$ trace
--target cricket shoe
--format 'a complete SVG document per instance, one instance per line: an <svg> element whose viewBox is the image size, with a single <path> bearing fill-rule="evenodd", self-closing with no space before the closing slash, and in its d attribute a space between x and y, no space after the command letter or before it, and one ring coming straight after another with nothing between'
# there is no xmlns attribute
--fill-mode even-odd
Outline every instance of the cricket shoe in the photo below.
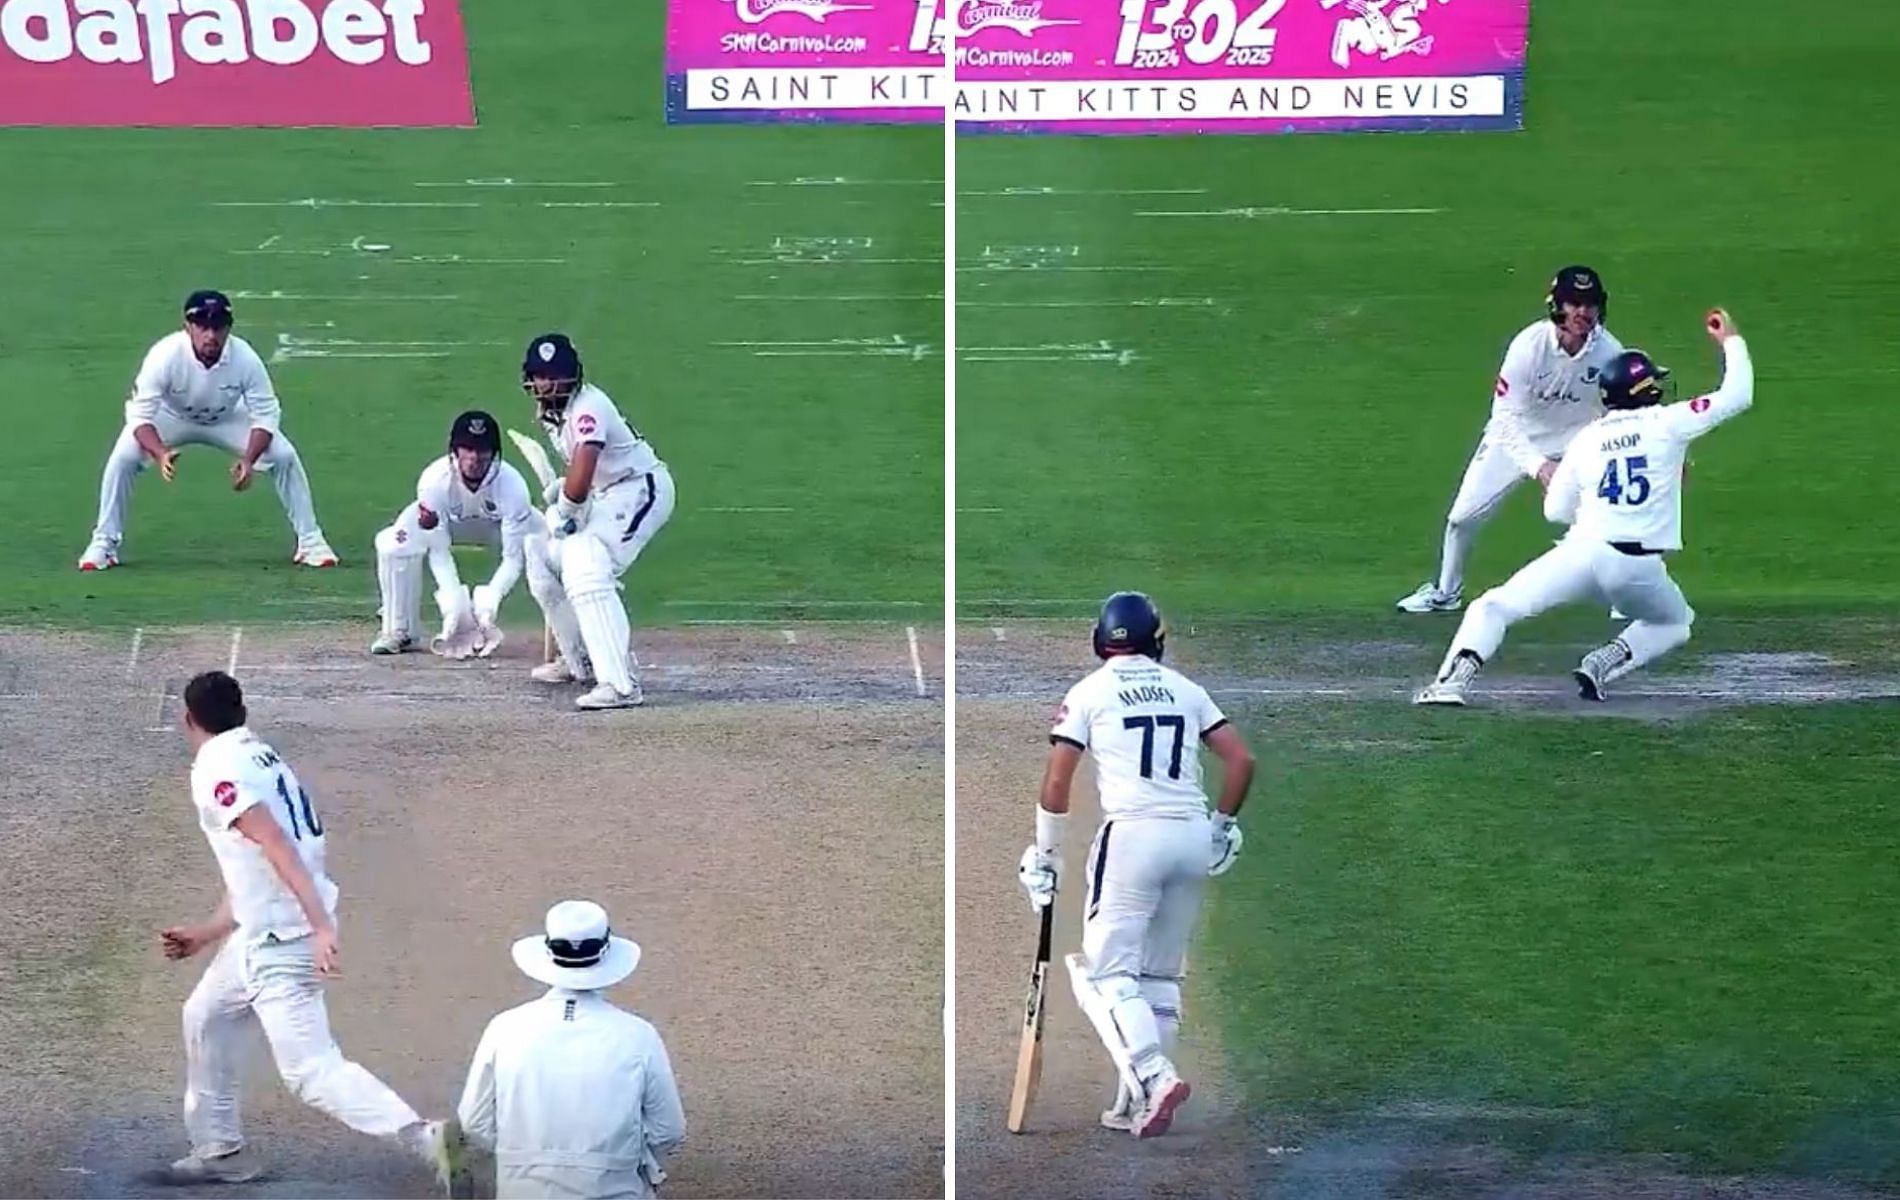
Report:
<svg viewBox="0 0 1900 1200"><path fill-rule="evenodd" d="M383 656L390 655L399 655L415 648L417 644L415 638L407 634L396 635L382 634L370 644L369 652L373 655Z"/></svg>
<svg viewBox="0 0 1900 1200"><path fill-rule="evenodd" d="M459 1121L452 1120L429 1121L428 1157L435 1173L436 1183L442 1194L454 1200L475 1195L473 1176L467 1161L465 1141Z"/></svg>
<svg viewBox="0 0 1900 1200"><path fill-rule="evenodd" d="M175 1186L187 1186L210 1183L229 1184L245 1183L257 1179L264 1167L258 1157L246 1148L241 1149L221 1155L210 1156L194 1153L171 1163L164 1175L165 1182Z"/></svg>
<svg viewBox="0 0 1900 1200"><path fill-rule="evenodd" d="M1103 1111L1100 1115L1100 1123L1104 1128L1121 1132L1132 1132L1139 1114L1134 1097L1127 1089L1125 1085L1118 1085L1116 1097L1110 1108Z"/></svg>
<svg viewBox="0 0 1900 1200"><path fill-rule="evenodd" d="M532 679L537 682L553 685L562 685L571 683L590 682L594 679L590 664L583 663L581 669L577 670L568 663L564 657L557 656L553 661L536 666L530 673Z"/></svg>
<svg viewBox="0 0 1900 1200"><path fill-rule="evenodd" d="M117 548L115 543L95 538L89 545L78 561L78 569L83 572L108 570L118 565Z"/></svg>
<svg viewBox="0 0 1900 1200"><path fill-rule="evenodd" d="M637 680L630 692L622 693L610 684L602 682L576 700L576 707L583 710L602 710L638 707L644 704L643 692Z"/></svg>
<svg viewBox="0 0 1900 1200"><path fill-rule="evenodd" d="M1191 1091L1189 1084L1180 1078L1171 1064L1163 1066L1158 1073L1145 1083L1146 1104L1134 1118L1130 1128L1135 1137L1143 1139L1161 1136L1168 1131L1175 1111L1188 1099Z"/></svg>
<svg viewBox="0 0 1900 1200"><path fill-rule="evenodd" d="M1605 685L1626 674L1632 669L1631 662L1633 657L1628 647L1620 638L1586 654L1571 675L1578 685L1581 698L1595 702L1606 701Z"/></svg>
<svg viewBox="0 0 1900 1200"><path fill-rule="evenodd" d="M338 565L338 556L325 540L320 538L307 544L300 544L293 555L293 564L316 568L326 568Z"/></svg>
<svg viewBox="0 0 1900 1200"><path fill-rule="evenodd" d="M1456 611L1462 607L1462 592L1460 588L1449 592L1441 591L1435 581L1428 580L1412 593L1396 602L1396 606L1399 611L1418 614Z"/></svg>
<svg viewBox="0 0 1900 1200"><path fill-rule="evenodd" d="M1465 706L1467 687L1483 663L1473 651L1459 651L1447 673L1415 693L1413 699L1414 705Z"/></svg>

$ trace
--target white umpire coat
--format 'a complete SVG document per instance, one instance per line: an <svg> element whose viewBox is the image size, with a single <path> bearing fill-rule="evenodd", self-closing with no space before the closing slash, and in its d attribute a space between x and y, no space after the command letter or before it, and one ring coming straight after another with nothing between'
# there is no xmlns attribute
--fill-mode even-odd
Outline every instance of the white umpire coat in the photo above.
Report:
<svg viewBox="0 0 1900 1200"><path fill-rule="evenodd" d="M555 987L537 999L497 1015L483 1031L457 1112L469 1140L496 1153L497 1199L640 1200L657 1195L661 1161L684 1137L684 1114L670 1062L660 1036L650 1022L614 1006L597 993Z"/></svg>

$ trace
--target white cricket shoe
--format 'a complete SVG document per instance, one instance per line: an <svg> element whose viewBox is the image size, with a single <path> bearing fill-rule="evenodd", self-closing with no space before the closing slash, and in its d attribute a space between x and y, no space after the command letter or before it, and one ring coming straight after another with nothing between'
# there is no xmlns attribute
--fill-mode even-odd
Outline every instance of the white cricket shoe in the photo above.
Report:
<svg viewBox="0 0 1900 1200"><path fill-rule="evenodd" d="M1626 674L1633 668L1630 664L1633 657L1628 647L1620 638L1586 654L1572 674L1579 688L1579 694L1583 699L1600 703L1606 700L1605 685Z"/></svg>
<svg viewBox="0 0 1900 1200"><path fill-rule="evenodd" d="M245 1147L233 1152L215 1156L205 1156L194 1153L171 1163L165 1175L166 1182L176 1186L215 1183L231 1184L248 1182L257 1178L262 1172L263 1166L259 1158Z"/></svg>
<svg viewBox="0 0 1900 1200"><path fill-rule="evenodd" d="M1428 580L1413 592L1396 602L1396 608L1400 611L1417 614L1455 611L1462 607L1462 589L1447 592L1441 591L1435 581Z"/></svg>
<svg viewBox="0 0 1900 1200"><path fill-rule="evenodd" d="M1121 1132L1132 1132L1138 1115L1134 1097L1123 1084L1118 1084L1116 1097L1112 1105L1100 1114L1100 1123L1104 1128Z"/></svg>
<svg viewBox="0 0 1900 1200"><path fill-rule="evenodd" d="M610 684L603 682L576 699L576 707L583 710L601 710L637 707L644 703L643 691L636 680L631 692L621 693Z"/></svg>
<svg viewBox="0 0 1900 1200"><path fill-rule="evenodd" d="M562 656L558 656L551 662L542 664L532 669L530 673L532 679L545 684L558 685L580 682L589 682L592 678L591 670L584 665L582 670L575 670Z"/></svg>
<svg viewBox="0 0 1900 1200"><path fill-rule="evenodd" d="M1450 669L1445 675L1422 688L1414 694L1413 704L1420 705L1465 706L1468 685L1482 665L1482 660L1473 652L1467 650L1459 653L1454 659Z"/></svg>
<svg viewBox="0 0 1900 1200"><path fill-rule="evenodd" d="M1131 1131L1136 1138L1150 1138L1164 1135L1170 1126L1174 1113L1189 1097L1191 1089L1188 1083L1180 1078L1171 1064L1167 1064L1154 1076L1145 1082L1146 1104L1133 1120Z"/></svg>
<svg viewBox="0 0 1900 1200"><path fill-rule="evenodd" d="M415 638L407 634L396 635L382 634L371 643L369 651L373 656L398 655L415 648L417 644Z"/></svg>
<svg viewBox="0 0 1900 1200"><path fill-rule="evenodd" d="M102 539L93 539L78 561L78 570L83 571L101 571L110 569L118 565L117 550L116 544Z"/></svg>
<svg viewBox="0 0 1900 1200"><path fill-rule="evenodd" d="M293 556L293 563L311 568L326 568L338 565L339 558L324 538L319 538L309 543L299 545Z"/></svg>

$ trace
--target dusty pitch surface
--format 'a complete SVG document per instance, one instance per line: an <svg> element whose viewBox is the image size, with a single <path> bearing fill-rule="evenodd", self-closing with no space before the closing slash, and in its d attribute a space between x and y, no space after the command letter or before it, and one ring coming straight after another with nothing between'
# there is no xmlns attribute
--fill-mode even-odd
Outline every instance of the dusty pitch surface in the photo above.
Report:
<svg viewBox="0 0 1900 1200"><path fill-rule="evenodd" d="M140 1178L182 1151L179 1006L203 968L160 958L154 931L208 914L217 901L215 867L189 809L177 692L192 672L237 661L256 726L288 754L328 825L332 872L341 884L344 975L330 990L332 1018L344 1050L430 1115L449 1109L486 1018L538 991L511 966L508 943L535 930L548 903L576 894L600 900L646 953L638 973L611 994L662 1029L681 1080L691 1129L668 1191L676 1195L928 1196L941 1193L941 636L921 630L915 660L905 627L640 631L649 706L640 712L576 714L570 689L542 689L524 677L540 650L538 631L520 633L496 663L450 664L426 655L370 660L358 629L150 631L133 636L0 631L0 842L6 849L0 894L0 1195L175 1195ZM248 1129L273 1166L271 1179L220 1196L398 1196L427 1194L427 1175L396 1152L304 1108L285 1093L260 1046L246 1091Z"/></svg>
<svg viewBox="0 0 1900 1200"><path fill-rule="evenodd" d="M1105 1053L1075 1003L1061 955L1079 949L1084 858L1096 823L1093 776L1086 767L1077 782L1051 973L1042 1080L1025 1135L1010 1135L1003 1127L1035 934L1034 919L1015 880L1014 865L1027 840L1053 712L1068 686L1092 667L1085 623L1016 622L959 627L957 802L957 1168L959 1195L1047 1200L1164 1196L1512 1200L1858 1200L1888 1193L1807 1179L1697 1177L1682 1163L1655 1156L1552 1154L1533 1159L1511 1152L1499 1131L1558 1130L1588 1119L1586 1114L1548 1111L1480 1111L1464 1105L1412 1106L1368 1114L1348 1128L1315 1129L1300 1114L1244 1111L1244 1098L1222 1079L1220 1047L1206 990L1188 980L1181 1066L1196 1090L1167 1137L1143 1143L1097 1126L1114 1084ZM1586 705L1563 678L1488 676L1485 699L1497 707L1656 719L1737 703L1795 703L1900 694L1892 679L1857 676L1803 656L1707 656L1689 671L1619 691L1616 705ZM1204 641L1176 636L1169 655L1229 705L1255 696L1281 705L1354 699L1403 705L1416 683L1401 674L1418 655L1410 646L1291 646L1272 664L1210 665Z"/></svg>

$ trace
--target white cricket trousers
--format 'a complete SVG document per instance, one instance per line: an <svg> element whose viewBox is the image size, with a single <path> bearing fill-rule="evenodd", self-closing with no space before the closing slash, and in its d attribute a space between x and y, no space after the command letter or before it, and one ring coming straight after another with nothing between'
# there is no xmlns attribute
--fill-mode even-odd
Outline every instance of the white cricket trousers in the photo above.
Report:
<svg viewBox="0 0 1900 1200"><path fill-rule="evenodd" d="M1092 844L1086 871L1087 898L1082 943L1092 979L1112 996L1118 981L1132 980L1155 1018L1163 1052L1168 1052L1180 1020L1186 952L1207 882L1211 842L1210 818L1203 816L1119 818L1104 823Z"/></svg>
<svg viewBox="0 0 1900 1200"><path fill-rule="evenodd" d="M1605 542L1572 535L1522 568L1505 583L1484 593L1470 606L1439 672L1442 679L1460 651L1468 650L1487 661L1499 647L1509 626L1564 604L1588 600L1608 604L1633 619L1619 637L1630 650L1632 667L1649 662L1688 641L1695 613L1668 571L1661 555L1628 555Z"/></svg>
<svg viewBox="0 0 1900 1200"><path fill-rule="evenodd" d="M182 1008L187 1067L184 1118L195 1154L216 1156L242 1147L239 1093L254 1024L262 1028L285 1084L300 1100L363 1133L395 1141L416 1152L425 1152L427 1130L418 1114L391 1089L359 1065L344 1058L330 1032L323 988L308 939L245 946L238 933L226 939Z"/></svg>
<svg viewBox="0 0 1900 1200"><path fill-rule="evenodd" d="M323 541L307 475L295 446L281 431L274 433L256 468L269 475L301 547ZM153 464L137 443L134 424L126 424L110 452L102 476L99 508L93 539L117 546L122 536L126 510L135 478ZM162 442L171 447L202 445L220 447L235 456L241 456L247 447L251 430L250 422L241 416L211 424L193 423L161 410L151 423Z"/></svg>
<svg viewBox="0 0 1900 1200"><path fill-rule="evenodd" d="M1528 478L1502 446L1487 434L1473 453L1447 515L1437 586L1441 592L1452 594L1461 590L1465 565L1478 530L1495 512L1504 499Z"/></svg>

